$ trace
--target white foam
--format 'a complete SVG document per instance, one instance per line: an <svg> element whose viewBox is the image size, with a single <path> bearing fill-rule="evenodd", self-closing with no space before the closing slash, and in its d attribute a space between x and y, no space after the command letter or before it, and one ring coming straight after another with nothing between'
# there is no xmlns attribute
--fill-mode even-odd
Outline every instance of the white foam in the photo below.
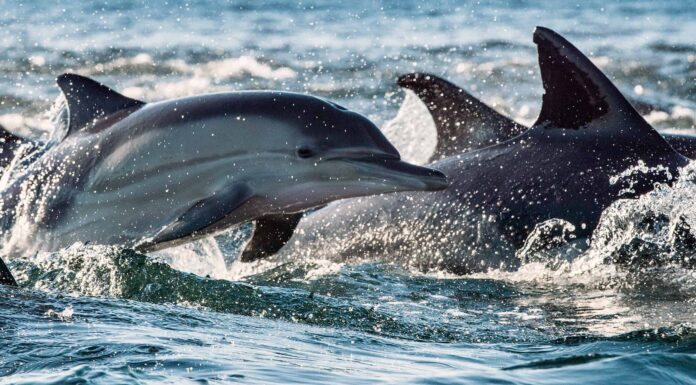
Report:
<svg viewBox="0 0 696 385"><path fill-rule="evenodd" d="M54 253L40 252L28 259L43 272L61 271L61 274L55 274L49 279L40 279L35 284L34 289L48 291L60 291L68 294L119 297L123 292L122 271L115 265L116 257L123 252L120 248L95 245L85 245L81 243L77 243L66 249ZM21 280L27 280L23 277L16 277Z"/></svg>
<svg viewBox="0 0 696 385"><path fill-rule="evenodd" d="M33 55L28 58L30 65L34 67L40 67L45 65L46 64L46 60L43 56L39 55Z"/></svg>
<svg viewBox="0 0 696 385"><path fill-rule="evenodd" d="M121 93L132 98L154 101L188 96L198 94L225 91L230 91L229 86L218 85L218 83L233 79L238 79L249 76L273 80L282 80L296 77L297 73L292 68L285 66L273 66L273 62L264 63L252 56L246 55L200 63L189 63L181 59L175 59L158 62L148 53L140 53L132 57L118 58L108 62L82 68L80 72L89 75L95 75L114 72L138 70L147 74L157 70L184 77L183 79L159 81L155 81L148 75L144 76L140 84L127 86L121 89Z"/></svg>
<svg viewBox="0 0 696 385"><path fill-rule="evenodd" d="M666 125L673 126L678 125L681 127L685 127L693 129L696 122L696 111L688 107L678 105L671 108L670 111L664 111L654 110L644 116L645 120L652 125L660 125L664 126ZM684 133L682 131L677 133Z"/></svg>
<svg viewBox="0 0 696 385"><path fill-rule="evenodd" d="M293 78L297 75L295 71L288 67L280 67L274 68L269 64L259 62L255 57L244 55L237 58L230 58L193 65L187 63L181 60L173 60L166 62L170 67L183 73L188 73L200 77L208 77L217 81L235 78L240 78L244 76L250 76L276 80Z"/></svg>
<svg viewBox="0 0 696 385"><path fill-rule="evenodd" d="M594 57L590 57L590 61L598 67L600 68L604 68L611 64L612 59L606 56L592 56Z"/></svg>
<svg viewBox="0 0 696 385"><path fill-rule="evenodd" d="M19 136L28 138L41 137L52 131L51 121L42 116L28 116L18 113L9 113L7 114L0 115L0 125L4 126L9 131Z"/></svg>
<svg viewBox="0 0 696 385"><path fill-rule="evenodd" d="M53 309L49 309L44 313L47 317L51 318L55 318L61 321L66 322L71 320L74 313L74 310L72 306L68 306L68 307L60 311L57 311Z"/></svg>
<svg viewBox="0 0 696 385"><path fill-rule="evenodd" d="M660 185L653 191L634 199L618 200L603 212L599 223L592 236L589 248L580 255L566 261L564 246L556 250L558 259L553 263L532 258L532 262L524 264L516 272L494 271L475 275L474 277L503 279L515 282L530 282L543 285L581 285L592 288L603 289L618 287L636 287L658 293L663 296L676 296L696 297L696 273L673 262L680 257L676 226L682 223L689 225L690 229L696 229L696 212L692 209L696 204L696 163L682 169L680 177L672 186ZM633 265L614 262L615 258L627 253L642 264ZM635 249L636 244L650 247L639 255ZM694 253L687 250L686 259ZM644 266L654 262L653 266ZM696 233L691 230L692 237Z"/></svg>
<svg viewBox="0 0 696 385"><path fill-rule="evenodd" d="M140 53L132 57L124 58L117 58L109 62L103 63L99 63L93 66L83 68L80 72L87 74L95 74L120 70L132 67L154 67L156 64L151 55L144 53Z"/></svg>
<svg viewBox="0 0 696 385"><path fill-rule="evenodd" d="M56 99L48 110L38 114L29 116L18 113L9 113L0 115L0 124L8 130L18 136L30 139L36 139L40 141L56 141L62 139L67 129L67 119L65 119L66 105L63 95L61 94Z"/></svg>
<svg viewBox="0 0 696 385"><path fill-rule="evenodd" d="M236 58L230 58L195 64L191 64L179 59L169 60L162 64L169 73L184 75L184 78L171 81L147 82L143 84L126 87L121 90L124 95L137 99L150 100L161 100L188 96L198 94L225 91L230 91L229 86L219 85L218 83L233 79L237 79L250 76L274 80L279 80L297 77L296 72L287 66L274 67L269 64L262 63L252 56L243 56ZM94 71L111 70L125 66L145 66L154 65L152 58L145 54L126 59L121 58L103 65Z"/></svg>
<svg viewBox="0 0 696 385"><path fill-rule="evenodd" d="M228 278L228 272L223 255L215 239L211 237L204 239L187 243L174 248L170 248L151 253L149 255L167 263L172 267L178 270L192 273L201 276L207 276L217 279Z"/></svg>
<svg viewBox="0 0 696 385"><path fill-rule="evenodd" d="M304 276L304 280L311 281L330 275L336 274L344 267L345 263L338 263L330 261L324 260L313 260L312 262L313 268L308 271Z"/></svg>
<svg viewBox="0 0 696 385"><path fill-rule="evenodd" d="M199 94L229 90L228 88L213 85L210 77L200 77L194 76L183 80L162 82L140 86L133 86L122 89L122 93L127 96L132 98L146 100L150 101L177 98Z"/></svg>

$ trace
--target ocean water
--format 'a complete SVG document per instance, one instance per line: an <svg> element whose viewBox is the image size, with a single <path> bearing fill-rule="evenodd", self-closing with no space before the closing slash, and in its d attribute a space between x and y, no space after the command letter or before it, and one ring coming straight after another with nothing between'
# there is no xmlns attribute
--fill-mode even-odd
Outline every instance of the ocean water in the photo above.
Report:
<svg viewBox="0 0 696 385"><path fill-rule="evenodd" d="M457 276L438 271L419 271L397 263L384 263L361 255L362 263L337 263L321 252L301 260L244 264L234 260L249 229L245 227L212 239L149 256L98 245L75 245L67 250L9 262L21 288L0 287L0 384L212 384L233 383L276 384L378 383L439 384L696 383L696 271L676 266L636 266L611 262L637 256L694 258L694 244L674 245L678 224L696 225L696 166L690 164L679 182L634 200L620 202L606 210L589 249L566 261L573 245L531 248L518 255L525 261L519 271ZM397 75L422 70L448 78L521 123L532 124L539 110L542 90L531 33L537 24L555 29L588 54L659 129L689 133L696 123L696 4L688 1L587 1L582 4L540 1L457 2L383 1L222 2L172 0L165 2L124 1L40 3L0 0L0 125L43 141L51 136L50 110L59 93L53 79L67 70L91 76L132 97L150 101L221 90L280 89L320 95L367 115L381 126L407 159L424 163L435 145L434 127L425 108L395 85Z"/></svg>

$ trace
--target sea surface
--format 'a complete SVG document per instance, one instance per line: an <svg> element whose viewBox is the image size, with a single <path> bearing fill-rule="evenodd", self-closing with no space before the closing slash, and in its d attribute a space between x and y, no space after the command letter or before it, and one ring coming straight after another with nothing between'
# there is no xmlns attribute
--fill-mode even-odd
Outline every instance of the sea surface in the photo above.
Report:
<svg viewBox="0 0 696 385"><path fill-rule="evenodd" d="M674 266L628 266L612 263L616 255L662 257L675 251L669 247L677 221L696 225L696 166L689 166L682 181L635 200L621 202L606 211L588 249L572 260L563 259L564 248L544 249L545 256L517 255L525 261L519 271L457 276L440 271L419 271L398 263L384 263L364 255L361 263L339 263L321 251L302 260L243 264L234 260L250 228L244 227L211 239L150 256L106 246L77 244L67 250L9 262L21 288L0 287L0 384L461 384L696 384L696 271ZM150 101L223 90L278 89L316 94L367 115L382 127L408 160L424 163L435 145L435 129L424 106L394 85L398 75L422 70L448 78L521 123L532 124L540 108L542 89L532 37L535 25L556 29L586 53L640 109L655 128L693 134L696 121L696 3L692 1L432 1L93 1L32 2L0 0L0 125L26 136L45 141L52 136L51 110L59 94L54 78L68 70L90 76L132 97ZM687 244L678 251L683 258L696 258L696 249Z"/></svg>

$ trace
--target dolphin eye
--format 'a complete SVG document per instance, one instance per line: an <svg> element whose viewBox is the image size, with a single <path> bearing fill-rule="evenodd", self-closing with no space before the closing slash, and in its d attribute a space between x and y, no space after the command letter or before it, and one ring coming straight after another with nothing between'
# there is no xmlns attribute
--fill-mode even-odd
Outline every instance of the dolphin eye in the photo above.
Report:
<svg viewBox="0 0 696 385"><path fill-rule="evenodd" d="M297 149L297 156L304 159L312 157L314 155L312 150L310 148L306 147L301 147Z"/></svg>

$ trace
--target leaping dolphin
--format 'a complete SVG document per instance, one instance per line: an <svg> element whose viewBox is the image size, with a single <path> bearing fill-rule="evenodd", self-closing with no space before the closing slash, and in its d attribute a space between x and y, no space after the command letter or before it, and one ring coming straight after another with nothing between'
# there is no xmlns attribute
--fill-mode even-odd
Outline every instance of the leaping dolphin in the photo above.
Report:
<svg viewBox="0 0 696 385"><path fill-rule="evenodd" d="M421 268L444 268L457 273L482 271L492 267L514 268L518 263L512 252L500 252L490 245L497 242L491 236L501 236L514 248L520 248L536 224L557 217L574 225L576 237L587 238L596 226L603 210L618 199L636 197L652 190L657 183L671 183L688 160L673 149L636 111L606 76L572 44L551 30L538 26L534 33L544 91L541 111L535 124L529 130L513 122L500 130L494 113L487 112L481 115L481 124L488 124L492 132L505 132L513 137L498 144L480 140L476 150L451 155L429 165L448 175L450 186L443 191L427 194L415 192L344 200L309 214L300 221L293 237L281 252L292 256L317 244L326 245L312 254L324 251L341 257L360 256L367 250L376 257L411 259ZM472 245L477 240L483 240L480 248ZM443 147L442 152L453 151ZM302 250L293 250L297 244Z"/></svg>
<svg viewBox="0 0 696 385"><path fill-rule="evenodd" d="M130 99L90 79L74 74L63 74L56 80L67 101L68 128L66 137L48 150L0 194L2 203L1 222L5 237L6 255L63 248L77 241L129 247L148 252L211 235L243 222L301 211L341 198L410 190L440 190L448 185L442 172L402 162L397 151L370 120L336 104L308 95L273 91L217 93L151 103ZM11 231L14 226L24 226L21 231Z"/></svg>

